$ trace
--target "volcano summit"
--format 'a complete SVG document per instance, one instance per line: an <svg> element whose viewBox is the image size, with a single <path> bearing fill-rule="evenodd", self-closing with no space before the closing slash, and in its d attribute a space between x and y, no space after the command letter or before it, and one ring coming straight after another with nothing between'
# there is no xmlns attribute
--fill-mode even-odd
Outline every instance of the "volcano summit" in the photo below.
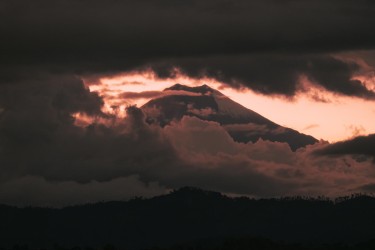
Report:
<svg viewBox="0 0 375 250"><path fill-rule="evenodd" d="M206 85L195 87L191 87L179 84L176 84L168 88L164 89L162 96L151 100L141 107L146 116L146 120L149 124L154 123L164 126L173 121L180 120L184 116L193 116L203 120L217 122L226 130L235 141L244 143L251 142L255 142L260 139L276 142L284 142L288 144L293 151L306 146L318 142L314 137L300 133L295 130L281 126L232 100L217 90L213 89Z"/></svg>

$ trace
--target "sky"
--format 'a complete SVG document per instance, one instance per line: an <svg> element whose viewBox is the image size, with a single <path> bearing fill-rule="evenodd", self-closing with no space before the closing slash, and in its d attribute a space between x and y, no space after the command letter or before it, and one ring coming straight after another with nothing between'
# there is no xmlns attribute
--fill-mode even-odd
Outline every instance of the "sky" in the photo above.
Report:
<svg viewBox="0 0 375 250"><path fill-rule="evenodd" d="M190 86L198 86L206 84L218 90L233 100L279 124L313 136L321 140L325 140L331 142L336 142L352 138L356 136L374 133L375 129L375 124L373 120L375 113L374 101L334 94L309 83L307 91L298 93L292 98L287 98L279 96L270 96L257 93L248 88L234 89L227 86L222 82L207 77L198 79L190 78L185 75L180 75L176 77L165 79L158 79L153 72L141 72L116 75L100 79L100 84L94 84L86 83L92 91L98 91L102 96L106 96L106 100L107 110L111 111L111 106L116 105L122 105L122 109L128 105L136 105L140 107L156 96L157 92L178 83ZM126 93L140 93L138 95L116 98L120 91ZM371 78L367 81L372 83L375 79ZM319 100L315 97L319 95Z"/></svg>
<svg viewBox="0 0 375 250"><path fill-rule="evenodd" d="M120 200L138 196L154 196L182 186L195 186L230 194L263 197L298 195L321 195L336 196L359 192L373 192L375 188L375 126L373 122L375 114L375 33L371 31L375 24L375 2L367 0L298 0L141 0L137 1L99 0L0 0L0 142L0 203L19 205L60 206L105 200ZM163 127L145 123L146 116L139 107L147 101L160 95L161 90L178 82L191 86L207 84L248 108L279 124L318 138L318 143L293 151L284 143L261 140L244 144L234 141L220 124L186 116Z"/></svg>

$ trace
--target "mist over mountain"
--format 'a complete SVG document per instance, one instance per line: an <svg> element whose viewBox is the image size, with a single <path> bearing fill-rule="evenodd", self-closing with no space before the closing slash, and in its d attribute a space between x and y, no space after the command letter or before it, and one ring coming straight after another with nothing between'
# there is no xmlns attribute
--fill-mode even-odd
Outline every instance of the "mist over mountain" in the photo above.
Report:
<svg viewBox="0 0 375 250"><path fill-rule="evenodd" d="M181 120L183 116L193 116L203 120L216 122L225 128L225 129L235 141L244 143L251 142L255 142L260 139L267 140L274 142L283 142L288 143L292 150L316 143L318 141L314 137L300 133L295 130L281 126L273 122L252 110L248 109L232 100L220 92L206 85L195 87L191 87L179 84L176 84L164 90L165 94L162 97L154 98L144 105L141 108L147 116L146 121L149 123L156 123L162 126L169 125L172 121Z"/></svg>

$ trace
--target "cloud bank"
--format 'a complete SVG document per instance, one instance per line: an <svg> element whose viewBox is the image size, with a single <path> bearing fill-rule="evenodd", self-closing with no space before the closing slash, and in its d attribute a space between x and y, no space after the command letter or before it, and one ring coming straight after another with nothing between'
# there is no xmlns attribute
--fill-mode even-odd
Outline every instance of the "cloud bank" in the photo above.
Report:
<svg viewBox="0 0 375 250"><path fill-rule="evenodd" d="M55 206L115 199L127 199L133 196L150 196L183 186L195 186L232 194L265 197L292 195L329 195L333 196L368 190L368 185L372 185L375 175L374 163L369 159L359 160L349 155L334 157L313 153L318 150L327 150L327 144L319 143L293 152L287 144L260 140L255 143L236 143L219 123L205 121L192 117L185 117L163 128L145 123L145 117L141 110L135 107L129 107L125 118L119 119L114 123L101 123L97 118L112 120L112 116L99 111L103 104L99 96L85 88L82 81L73 77L61 76L39 80L31 85L29 81L1 85L0 142L0 202L19 205L51 205ZM76 112L85 114L93 119L89 126L76 126L74 116ZM357 152L343 151L349 154Z"/></svg>
<svg viewBox="0 0 375 250"><path fill-rule="evenodd" d="M375 134L371 134L366 136L359 136L349 140L335 143L327 146L315 152L318 155L324 155L335 156L337 157L343 155L356 155L358 161L362 160L366 160L367 158L372 159L375 163Z"/></svg>

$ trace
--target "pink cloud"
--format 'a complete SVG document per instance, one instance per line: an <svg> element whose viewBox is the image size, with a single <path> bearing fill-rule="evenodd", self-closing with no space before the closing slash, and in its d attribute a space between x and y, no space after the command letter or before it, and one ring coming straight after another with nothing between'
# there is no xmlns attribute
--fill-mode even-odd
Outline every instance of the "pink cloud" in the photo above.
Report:
<svg viewBox="0 0 375 250"><path fill-rule="evenodd" d="M114 199L124 192L111 193L109 190L134 187L139 195L149 195L184 186L194 186L234 194L261 197L304 195L316 196L320 195L337 196L362 191L361 187L375 182L375 172L374 163L370 160L357 161L351 156L334 157L312 154L318 149L324 148L327 144L323 142L292 152L287 144L260 140L255 143L239 143L234 141L224 128L215 122L204 121L194 117L185 116L179 122L175 121L163 128L145 123L145 117L141 110L135 107L127 109L128 115L113 125L92 124L84 128L75 128L74 133L68 133L61 137L56 136L52 145L48 147L35 145L31 153L21 152L28 161L28 168L5 168L0 183L0 190L13 190L0 192L0 202L15 203L17 194L30 194L30 204L44 205L47 201L36 198L35 191L41 196L51 197L55 195L67 203L79 203L79 197L83 197L89 190L94 191L103 188L108 191L89 196L90 201ZM22 166L19 158L12 158L8 155L7 162L15 166ZM68 193L61 192L69 182L72 192ZM42 188L25 190L24 186L32 185ZM155 183L150 188L149 183Z"/></svg>

